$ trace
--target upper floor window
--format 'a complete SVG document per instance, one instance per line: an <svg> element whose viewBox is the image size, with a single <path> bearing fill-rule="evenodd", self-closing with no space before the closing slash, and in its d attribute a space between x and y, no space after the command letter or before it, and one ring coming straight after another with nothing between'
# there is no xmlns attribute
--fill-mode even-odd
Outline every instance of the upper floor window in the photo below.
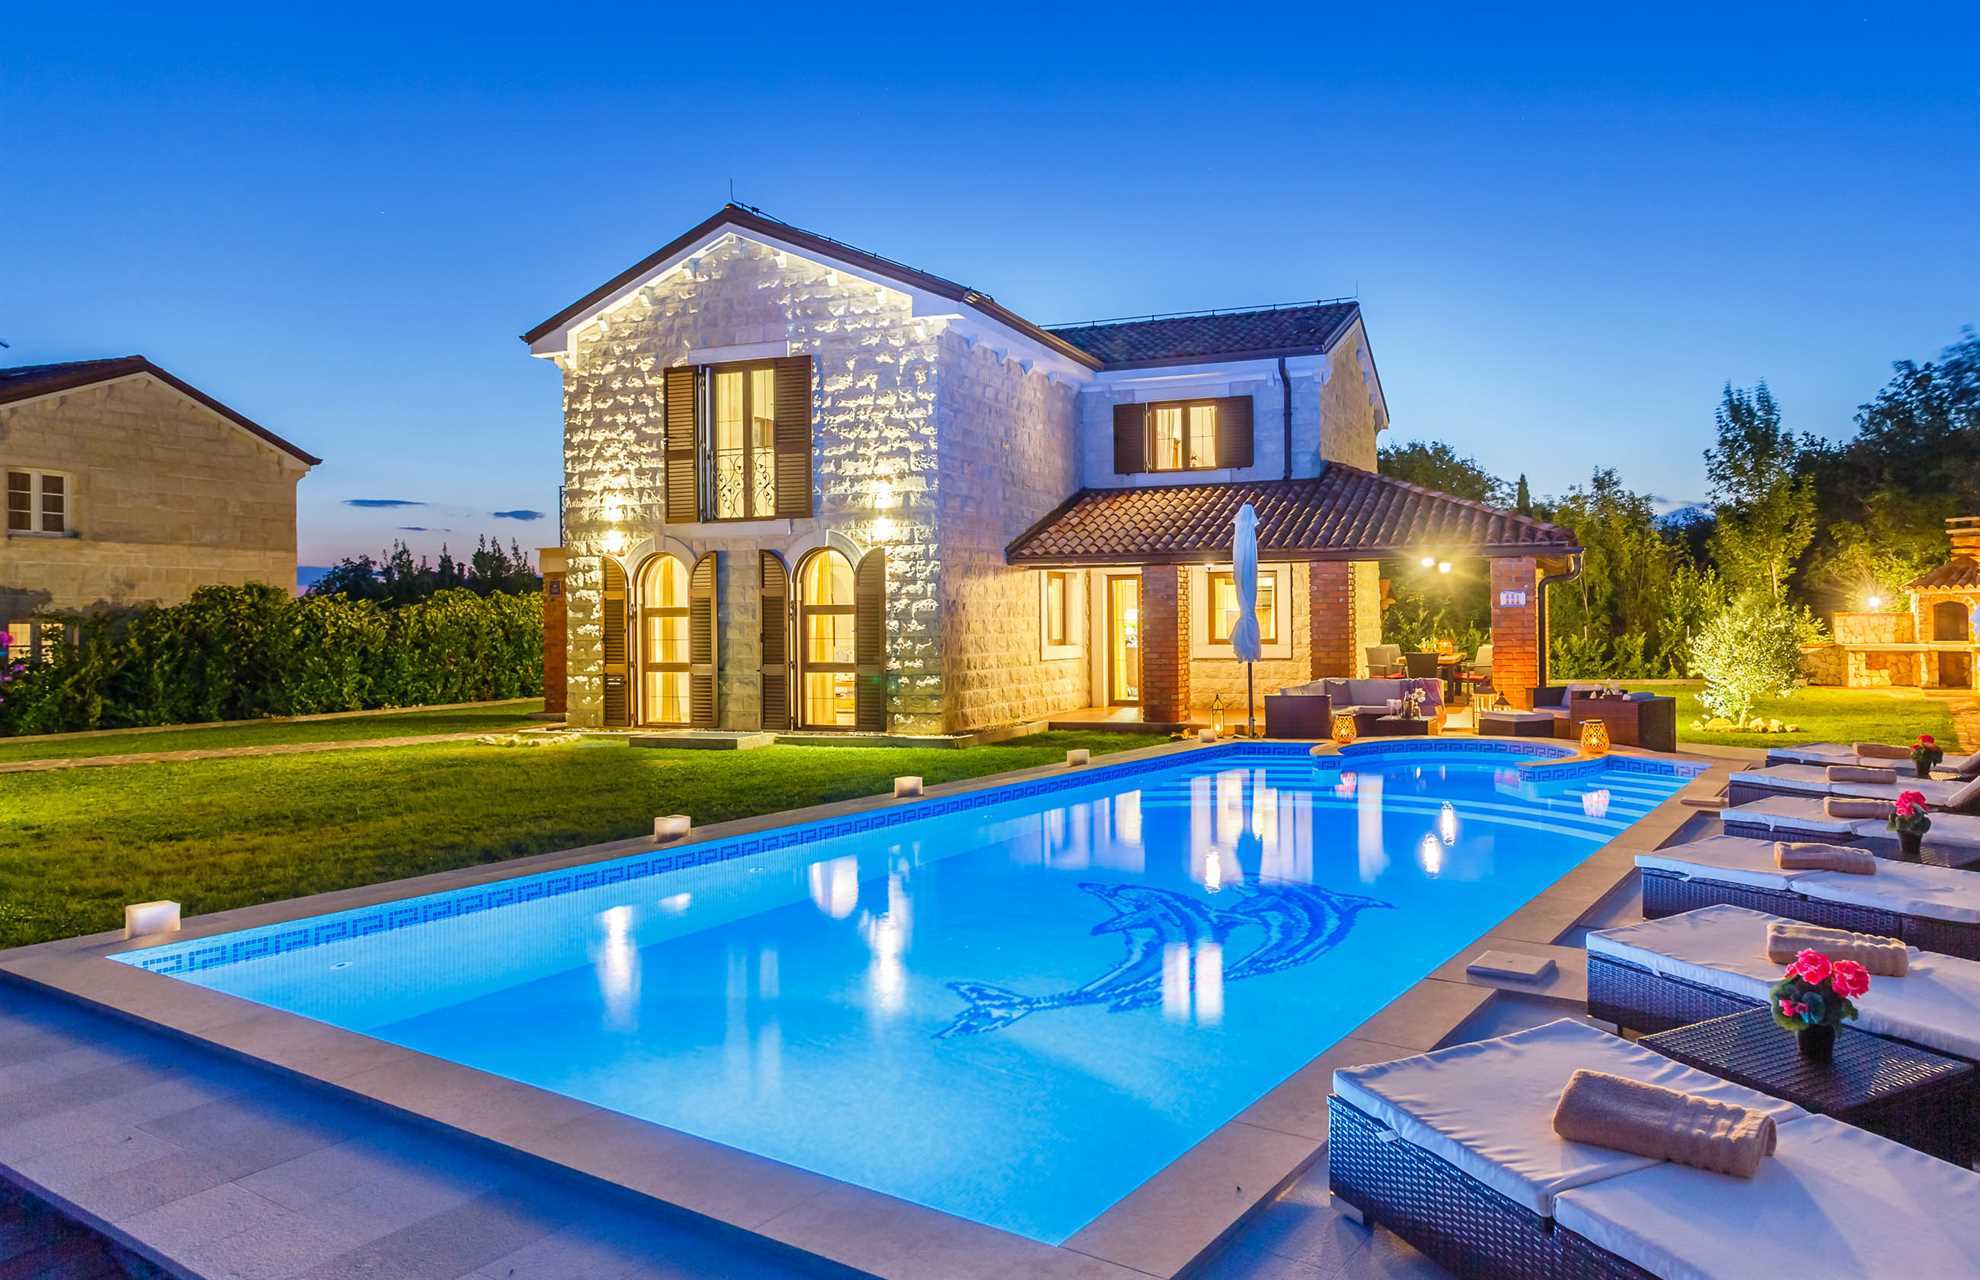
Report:
<svg viewBox="0 0 1980 1280"><path fill-rule="evenodd" d="M70 487L67 477L61 473L37 470L9 469L6 474L7 492L7 530L12 533L64 534L69 531L69 507Z"/></svg>
<svg viewBox="0 0 1980 1280"><path fill-rule="evenodd" d="M1247 468L1253 464L1252 399L1248 395L1191 400L1122 404L1114 406L1114 452L1116 474Z"/></svg>
<svg viewBox="0 0 1980 1280"><path fill-rule="evenodd" d="M811 360L807 355L759 362L667 369L665 376L665 469L666 521L670 523L804 517L812 514L811 451Z"/></svg>

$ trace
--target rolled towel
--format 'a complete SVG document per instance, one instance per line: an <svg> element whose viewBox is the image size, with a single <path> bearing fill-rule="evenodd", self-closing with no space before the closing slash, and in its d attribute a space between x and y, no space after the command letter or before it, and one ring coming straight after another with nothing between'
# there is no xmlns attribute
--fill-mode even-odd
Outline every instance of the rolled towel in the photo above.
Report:
<svg viewBox="0 0 1980 1280"><path fill-rule="evenodd" d="M1852 752L1860 758L1872 758L1898 760L1911 760L1911 747L1871 742L1857 742L1852 744Z"/></svg>
<svg viewBox="0 0 1980 1280"><path fill-rule="evenodd" d="M1767 924L1766 955L1771 962L1784 965L1792 963L1803 950L1816 950L1835 960L1847 959L1859 963L1873 976L1902 977L1908 972L1909 948L1898 939L1792 922L1777 921Z"/></svg>
<svg viewBox="0 0 1980 1280"><path fill-rule="evenodd" d="M1758 1171L1760 1160L1775 1151L1776 1135L1773 1117L1753 1110L1598 1071L1577 1069L1571 1075L1553 1116L1553 1129L1563 1138L1750 1179Z"/></svg>
<svg viewBox="0 0 1980 1280"><path fill-rule="evenodd" d="M1890 801L1867 798L1830 796L1824 799L1824 811L1826 816L1832 818L1887 818L1895 807Z"/></svg>
<svg viewBox="0 0 1980 1280"><path fill-rule="evenodd" d="M1831 765L1826 767L1826 777L1829 782L1840 782L1890 784L1897 781L1894 769L1886 767L1874 767L1855 765Z"/></svg>
<svg viewBox="0 0 1980 1280"><path fill-rule="evenodd" d="M1877 860L1875 855L1866 850L1818 842L1795 842L1775 841L1774 858L1776 866L1783 870L1827 870L1850 874L1866 875L1875 874Z"/></svg>

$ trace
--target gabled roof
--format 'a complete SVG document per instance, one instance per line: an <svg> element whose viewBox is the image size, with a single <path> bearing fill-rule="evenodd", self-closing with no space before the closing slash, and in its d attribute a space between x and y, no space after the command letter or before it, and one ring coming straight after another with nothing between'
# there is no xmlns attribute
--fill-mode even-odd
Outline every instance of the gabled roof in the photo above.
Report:
<svg viewBox="0 0 1980 1280"><path fill-rule="evenodd" d="M1980 563L1968 556L1956 555L1945 563L1922 574L1907 584L1908 589L1916 591L1959 590L1980 587Z"/></svg>
<svg viewBox="0 0 1980 1280"><path fill-rule="evenodd" d="M137 374L150 375L259 438L308 465L315 466L323 460L298 447L150 362L142 354L123 357L0 368L0 405L81 388Z"/></svg>
<svg viewBox="0 0 1980 1280"><path fill-rule="evenodd" d="M530 344L587 314L717 229L728 226L765 236L926 292L961 303L1037 341L1088 368L1099 369L1101 362L1089 353L1001 306L989 295L947 279L769 217L750 207L729 202L707 219L520 336Z"/></svg>
<svg viewBox="0 0 1980 1280"><path fill-rule="evenodd" d="M1257 515L1260 555L1312 560L1374 559L1426 553L1564 556L1580 550L1572 533L1564 528L1374 473L1330 462L1318 477L1291 480L1150 486L1083 490L1010 545L1006 560L1013 565L1123 564L1220 562L1229 559L1233 521L1242 505L1250 503Z"/></svg>
<svg viewBox="0 0 1980 1280"><path fill-rule="evenodd" d="M1183 313L1055 326L1049 330L1104 362L1107 368L1130 368L1205 360L1253 359L1326 352L1360 315L1356 301L1338 299L1258 308Z"/></svg>

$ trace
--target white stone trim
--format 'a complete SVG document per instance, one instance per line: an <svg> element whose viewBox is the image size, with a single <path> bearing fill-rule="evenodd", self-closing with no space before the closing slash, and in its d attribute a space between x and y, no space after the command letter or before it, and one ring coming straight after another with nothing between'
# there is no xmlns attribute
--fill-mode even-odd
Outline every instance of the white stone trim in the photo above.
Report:
<svg viewBox="0 0 1980 1280"><path fill-rule="evenodd" d="M1055 661L1080 658L1086 653L1087 615L1087 588L1084 570L1058 569L1033 570L1037 580L1039 608L1039 633L1041 661ZM1047 608L1047 583L1052 573L1061 573L1067 577L1066 602L1067 615L1066 628L1067 643L1060 645L1049 644L1046 628Z"/></svg>
<svg viewBox="0 0 1980 1280"><path fill-rule="evenodd" d="M667 367L696 366L777 359L789 356L791 344L788 338L783 340L742 345L691 350L682 360Z"/></svg>
<svg viewBox="0 0 1980 1280"><path fill-rule="evenodd" d="M1135 401L1175 398L1185 388L1194 393L1207 386L1264 381L1279 382L1278 366L1276 358L1225 362L1205 362L1194 364L1098 372L1084 390L1099 392L1133 392ZM1287 357L1287 373L1296 381L1316 377L1324 379L1329 360L1323 354Z"/></svg>

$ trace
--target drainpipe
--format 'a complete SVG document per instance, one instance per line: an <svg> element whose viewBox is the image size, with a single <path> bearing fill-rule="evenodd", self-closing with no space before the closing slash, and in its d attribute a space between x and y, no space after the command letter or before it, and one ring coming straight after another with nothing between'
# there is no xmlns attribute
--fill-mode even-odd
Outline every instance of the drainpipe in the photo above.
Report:
<svg viewBox="0 0 1980 1280"><path fill-rule="evenodd" d="M1583 568L1582 554L1576 553L1570 558L1568 570L1560 573L1543 575L1537 585L1537 658L1538 686L1543 687L1549 684L1549 657L1550 641L1548 617L1548 587L1558 582L1572 581L1580 576Z"/></svg>
<svg viewBox="0 0 1980 1280"><path fill-rule="evenodd" d="M1292 393L1287 362L1283 355L1277 359L1278 371L1282 386L1283 400L1284 460L1284 479L1289 480L1293 477L1293 464Z"/></svg>

